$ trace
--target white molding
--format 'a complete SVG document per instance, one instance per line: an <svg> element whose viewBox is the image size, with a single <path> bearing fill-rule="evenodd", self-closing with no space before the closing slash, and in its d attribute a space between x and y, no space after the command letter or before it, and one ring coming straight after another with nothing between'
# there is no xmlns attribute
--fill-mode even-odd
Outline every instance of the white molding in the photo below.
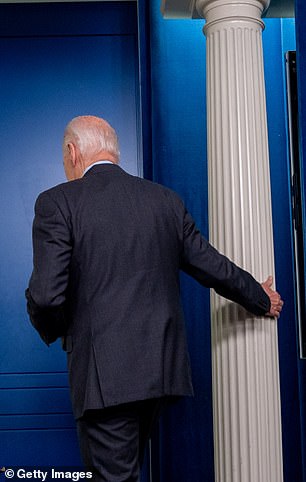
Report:
<svg viewBox="0 0 306 482"><path fill-rule="evenodd" d="M191 19L192 18L196 19L201 18L196 8L196 0L161 0L161 9L162 13L165 18L182 18L180 19L187 18ZM267 17L284 18L295 17L295 4L294 0L272 0L269 9L265 12L264 16Z"/></svg>

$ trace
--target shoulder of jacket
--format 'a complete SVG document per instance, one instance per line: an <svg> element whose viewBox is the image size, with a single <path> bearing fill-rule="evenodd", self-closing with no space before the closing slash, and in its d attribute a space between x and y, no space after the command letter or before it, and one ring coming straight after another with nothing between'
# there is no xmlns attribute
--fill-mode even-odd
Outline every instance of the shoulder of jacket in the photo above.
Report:
<svg viewBox="0 0 306 482"><path fill-rule="evenodd" d="M35 213L39 213L45 216L49 216L53 214L59 210L63 212L68 204L69 191L71 190L68 182L54 186L40 193L37 198L35 204Z"/></svg>
<svg viewBox="0 0 306 482"><path fill-rule="evenodd" d="M77 191L80 186L81 182L82 184L82 179L76 179L78 180L64 182L50 188L44 191L39 194L37 199L42 199L46 198L46 199L50 198L54 201L60 200L64 197L65 198L74 192Z"/></svg>

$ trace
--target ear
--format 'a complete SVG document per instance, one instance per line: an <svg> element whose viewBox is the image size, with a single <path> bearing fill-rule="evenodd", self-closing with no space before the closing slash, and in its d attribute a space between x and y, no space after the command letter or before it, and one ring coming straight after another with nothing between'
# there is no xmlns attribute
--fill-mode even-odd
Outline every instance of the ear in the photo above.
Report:
<svg viewBox="0 0 306 482"><path fill-rule="evenodd" d="M75 167L77 158L76 153L76 148L74 144L70 142L67 145L67 146L70 156L71 161L74 167Z"/></svg>

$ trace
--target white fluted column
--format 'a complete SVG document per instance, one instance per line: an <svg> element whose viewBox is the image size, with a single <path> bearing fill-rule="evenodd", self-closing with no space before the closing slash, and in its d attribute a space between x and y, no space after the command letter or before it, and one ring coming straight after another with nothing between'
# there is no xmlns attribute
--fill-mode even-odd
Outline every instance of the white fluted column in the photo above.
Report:
<svg viewBox="0 0 306 482"><path fill-rule="evenodd" d="M207 83L210 241L221 251L262 281L270 274L274 275L274 262L265 91L262 52L262 11L268 6L269 0L197 0L197 9L206 20L204 29L207 40ZM277 321L264 318L255 318L238 306L212 294L211 302L212 323L213 389L216 482L279 482L283 481L277 327Z"/></svg>

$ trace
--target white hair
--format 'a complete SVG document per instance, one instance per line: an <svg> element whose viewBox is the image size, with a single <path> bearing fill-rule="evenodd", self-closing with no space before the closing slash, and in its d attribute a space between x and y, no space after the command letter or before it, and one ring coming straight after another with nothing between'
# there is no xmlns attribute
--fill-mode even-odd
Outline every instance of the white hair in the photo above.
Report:
<svg viewBox="0 0 306 482"><path fill-rule="evenodd" d="M70 142L77 144L78 147L82 156L90 159L91 158L97 155L102 151L105 151L116 157L118 161L120 154L117 135L114 129L103 119L93 116L78 116L71 120L65 129L64 138L64 148Z"/></svg>

